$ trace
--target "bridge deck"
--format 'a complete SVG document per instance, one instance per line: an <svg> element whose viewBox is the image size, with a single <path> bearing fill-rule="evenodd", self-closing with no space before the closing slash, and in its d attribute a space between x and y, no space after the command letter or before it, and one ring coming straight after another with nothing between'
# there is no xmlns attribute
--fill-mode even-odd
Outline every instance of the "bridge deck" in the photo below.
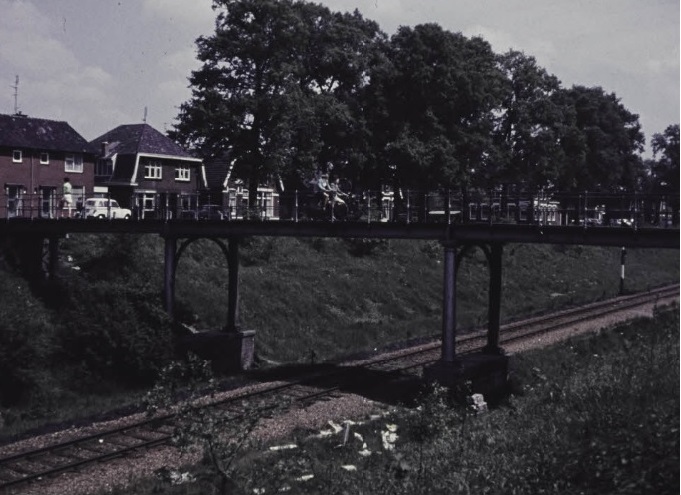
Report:
<svg viewBox="0 0 681 495"><path fill-rule="evenodd" d="M418 239L461 242L543 243L638 247L679 248L680 232L678 228L586 227L582 226L524 225L498 223L490 224L400 223L335 222L243 221L148 220L134 221L127 220L24 219L0 220L0 236L36 236L45 237L62 236L69 233L113 233L154 234L175 238L263 236Z"/></svg>

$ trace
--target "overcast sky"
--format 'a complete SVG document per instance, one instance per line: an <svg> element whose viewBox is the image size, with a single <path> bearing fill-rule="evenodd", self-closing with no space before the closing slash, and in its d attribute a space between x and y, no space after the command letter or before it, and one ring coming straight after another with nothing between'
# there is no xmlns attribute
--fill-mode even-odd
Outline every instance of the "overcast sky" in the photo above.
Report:
<svg viewBox="0 0 681 495"><path fill-rule="evenodd" d="M18 110L29 116L67 121L89 141L118 125L142 122L147 107L147 122L162 132L172 126L180 104L189 98L188 75L199 66L195 58L195 38L213 33L215 13L209 0L0 0L0 113L15 113L14 78L19 75ZM597 86L617 95L628 110L639 115L647 141L670 124L679 123L679 0L451 0L321 0L332 10L360 10L364 17L376 21L385 33L392 35L399 26L435 22L448 30L486 39L498 54L513 48L535 57L540 65L559 78L565 88L574 85Z"/></svg>

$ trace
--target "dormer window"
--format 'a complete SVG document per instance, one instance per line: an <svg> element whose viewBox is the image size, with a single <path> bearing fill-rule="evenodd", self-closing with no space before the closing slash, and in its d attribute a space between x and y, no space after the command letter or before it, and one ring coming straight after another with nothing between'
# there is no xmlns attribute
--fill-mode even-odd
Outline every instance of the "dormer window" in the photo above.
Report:
<svg viewBox="0 0 681 495"><path fill-rule="evenodd" d="M13 150L12 161L15 163L22 163L23 159L23 157L22 150Z"/></svg>
<svg viewBox="0 0 681 495"><path fill-rule="evenodd" d="M45 152L42 152L40 155L40 163L45 165L49 164L49 153Z"/></svg>

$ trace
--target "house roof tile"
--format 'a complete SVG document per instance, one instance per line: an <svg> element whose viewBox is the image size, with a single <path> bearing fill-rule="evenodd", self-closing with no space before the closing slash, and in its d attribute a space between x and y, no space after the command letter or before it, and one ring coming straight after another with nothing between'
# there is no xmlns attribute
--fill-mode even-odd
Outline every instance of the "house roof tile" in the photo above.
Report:
<svg viewBox="0 0 681 495"><path fill-rule="evenodd" d="M0 114L0 146L35 149L49 151L62 151L84 153L96 153L89 143L66 122L30 117L23 115L12 115Z"/></svg>
<svg viewBox="0 0 681 495"><path fill-rule="evenodd" d="M104 143L108 143L109 155L116 153L120 155L129 154L152 154L183 158L195 158L169 138L158 131L146 123L136 124L121 125L97 138L90 142L90 144L99 147Z"/></svg>

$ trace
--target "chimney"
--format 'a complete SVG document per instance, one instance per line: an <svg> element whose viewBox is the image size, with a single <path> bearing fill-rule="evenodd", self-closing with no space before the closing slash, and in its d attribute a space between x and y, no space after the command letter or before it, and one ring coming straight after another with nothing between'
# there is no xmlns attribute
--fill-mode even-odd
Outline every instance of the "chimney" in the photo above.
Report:
<svg viewBox="0 0 681 495"><path fill-rule="evenodd" d="M103 158L104 158L108 155L109 149L109 142L105 141L101 143L101 153Z"/></svg>

